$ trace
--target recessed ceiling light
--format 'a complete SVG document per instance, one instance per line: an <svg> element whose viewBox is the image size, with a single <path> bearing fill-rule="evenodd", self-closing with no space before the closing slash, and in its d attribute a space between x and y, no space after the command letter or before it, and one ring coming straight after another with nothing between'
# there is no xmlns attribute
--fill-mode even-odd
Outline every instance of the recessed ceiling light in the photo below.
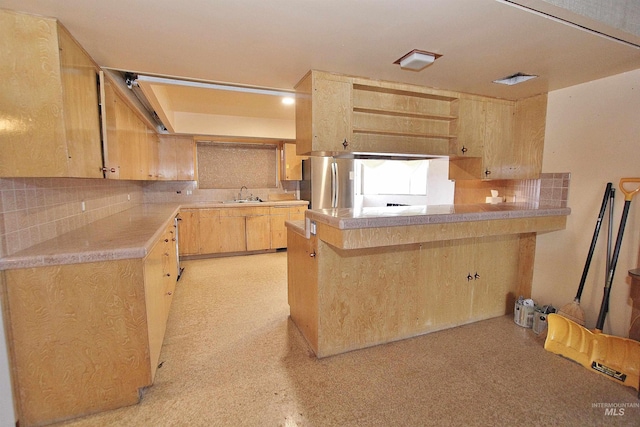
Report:
<svg viewBox="0 0 640 427"><path fill-rule="evenodd" d="M292 97L283 97L282 99L282 103L286 105L292 105L295 103L295 99Z"/></svg>
<svg viewBox="0 0 640 427"><path fill-rule="evenodd" d="M420 50L414 49L400 58L393 63L395 64L399 64L402 69L407 69L415 71L419 71L431 64L438 58L442 55Z"/></svg>
<svg viewBox="0 0 640 427"><path fill-rule="evenodd" d="M493 83L508 85L513 85L527 81L539 77L536 75L532 75L519 72L512 75L499 79L493 81Z"/></svg>

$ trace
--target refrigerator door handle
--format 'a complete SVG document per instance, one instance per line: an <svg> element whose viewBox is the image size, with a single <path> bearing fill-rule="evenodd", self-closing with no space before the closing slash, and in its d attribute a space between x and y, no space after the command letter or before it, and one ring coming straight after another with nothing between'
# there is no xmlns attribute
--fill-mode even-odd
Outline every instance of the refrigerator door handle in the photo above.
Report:
<svg viewBox="0 0 640 427"><path fill-rule="evenodd" d="M331 207L336 209L338 201L338 170L337 165L334 160L331 164L331 193L332 191L331 200Z"/></svg>

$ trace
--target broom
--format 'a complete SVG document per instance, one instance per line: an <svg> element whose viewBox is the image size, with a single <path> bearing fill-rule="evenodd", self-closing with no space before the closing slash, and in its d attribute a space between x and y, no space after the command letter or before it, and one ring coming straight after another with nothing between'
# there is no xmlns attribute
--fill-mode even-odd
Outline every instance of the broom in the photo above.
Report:
<svg viewBox="0 0 640 427"><path fill-rule="evenodd" d="M582 326L585 326L585 318L584 311L580 305L580 301L583 290L590 265L594 252L597 240L608 201L611 201L610 211L612 212L613 206L614 189L612 187L612 182L607 183L607 184L602 203L597 220L591 243L576 296L572 302L564 305L558 312L558 314Z"/></svg>

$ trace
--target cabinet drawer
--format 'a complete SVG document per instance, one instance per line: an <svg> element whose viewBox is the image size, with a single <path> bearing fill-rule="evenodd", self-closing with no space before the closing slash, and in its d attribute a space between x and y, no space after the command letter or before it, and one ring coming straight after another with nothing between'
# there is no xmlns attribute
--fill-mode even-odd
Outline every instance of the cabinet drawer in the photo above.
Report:
<svg viewBox="0 0 640 427"><path fill-rule="evenodd" d="M284 205L286 206L273 206L269 208L269 213L272 215L287 215L289 211L289 206Z"/></svg>
<svg viewBox="0 0 640 427"><path fill-rule="evenodd" d="M231 217L245 216L258 215L269 215L269 207L235 207L233 208L226 208L220 209L220 216Z"/></svg>
<svg viewBox="0 0 640 427"><path fill-rule="evenodd" d="M270 211L269 207L252 207L248 208L245 208L244 213L245 216L254 216L269 215Z"/></svg>
<svg viewBox="0 0 640 427"><path fill-rule="evenodd" d="M289 209L289 213L303 213L307 210L307 206L303 205L299 206L291 206L287 209Z"/></svg>
<svg viewBox="0 0 640 427"><path fill-rule="evenodd" d="M221 216L221 209L199 209L199 214L201 218L217 218Z"/></svg>

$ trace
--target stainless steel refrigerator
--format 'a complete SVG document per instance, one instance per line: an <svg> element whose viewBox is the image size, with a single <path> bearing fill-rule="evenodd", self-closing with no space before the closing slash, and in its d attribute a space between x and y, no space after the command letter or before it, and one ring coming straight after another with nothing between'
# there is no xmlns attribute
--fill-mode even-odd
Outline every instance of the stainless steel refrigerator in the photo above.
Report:
<svg viewBox="0 0 640 427"><path fill-rule="evenodd" d="M312 157L307 160L303 160L302 165L302 180L300 184L300 199L310 201L309 209L348 208L354 207L354 180L355 176L354 163L354 159L349 159L326 157Z"/></svg>

